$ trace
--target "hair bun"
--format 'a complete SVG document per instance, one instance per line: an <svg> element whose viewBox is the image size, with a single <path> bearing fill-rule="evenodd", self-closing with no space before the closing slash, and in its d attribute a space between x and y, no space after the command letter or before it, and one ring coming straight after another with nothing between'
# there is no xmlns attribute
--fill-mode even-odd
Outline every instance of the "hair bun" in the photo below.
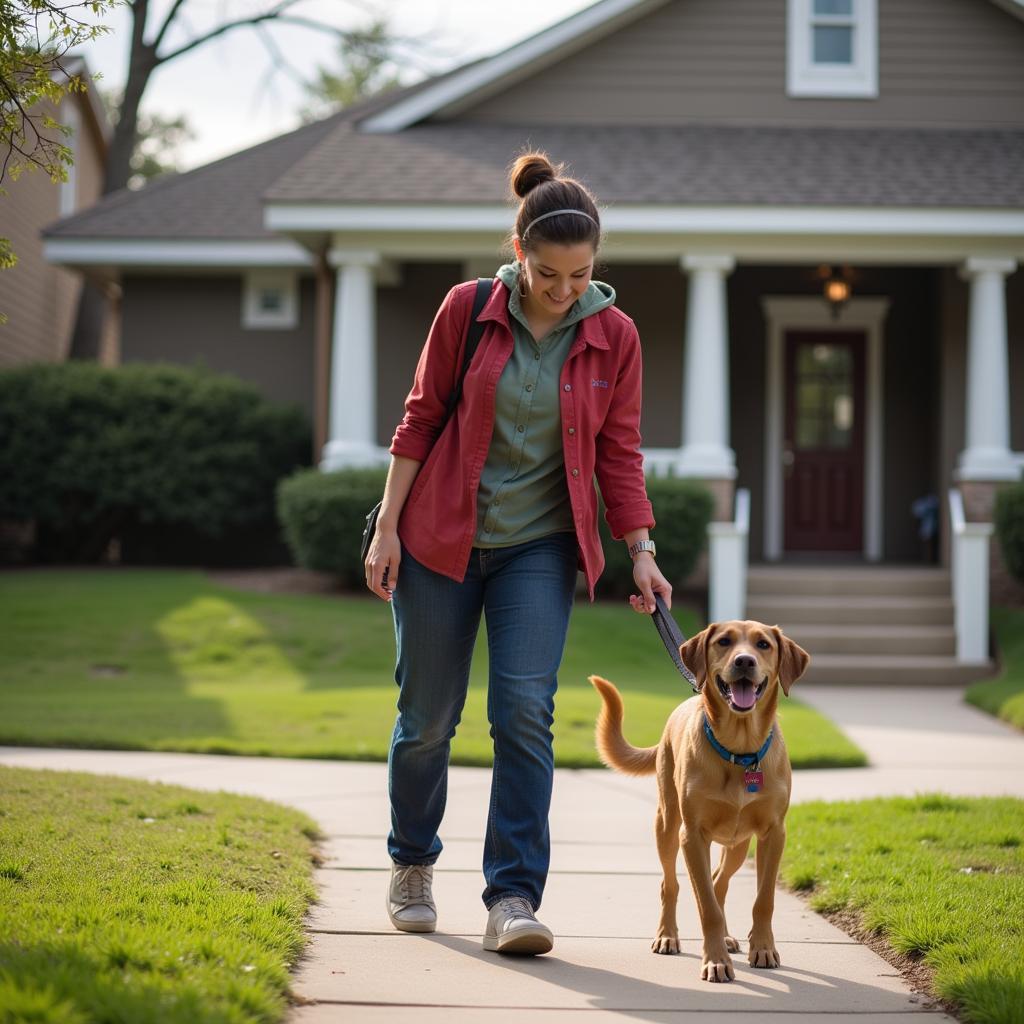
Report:
<svg viewBox="0 0 1024 1024"><path fill-rule="evenodd" d="M556 168L544 152L531 152L519 156L514 163L510 172L510 179L512 190L515 196L522 198L539 185L556 179L561 168Z"/></svg>

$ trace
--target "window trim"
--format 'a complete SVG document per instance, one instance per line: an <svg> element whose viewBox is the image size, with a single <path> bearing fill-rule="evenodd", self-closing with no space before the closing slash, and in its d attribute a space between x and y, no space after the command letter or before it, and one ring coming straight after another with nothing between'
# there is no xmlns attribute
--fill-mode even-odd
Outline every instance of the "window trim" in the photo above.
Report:
<svg viewBox="0 0 1024 1024"><path fill-rule="evenodd" d="M81 152L80 138L82 121L78 107L76 94L69 94L65 99L57 116L69 130L69 135L63 139L63 143L71 150L72 161L64 166L66 177L60 184L59 193L59 216L65 217L75 213L78 208L78 180L77 167Z"/></svg>
<svg viewBox="0 0 1024 1024"><path fill-rule="evenodd" d="M878 98L878 35L877 0L852 0L852 16L813 16L813 0L787 0L787 95L796 98ZM854 26L852 65L815 64L812 59L812 25L819 22Z"/></svg>
<svg viewBox="0 0 1024 1024"><path fill-rule="evenodd" d="M282 270L254 270L246 273L243 280L241 328L248 330L293 329L298 328L299 314L298 291L298 276L294 271ZM269 311L259 308L260 291L269 288L281 288L283 299L281 307L278 311Z"/></svg>

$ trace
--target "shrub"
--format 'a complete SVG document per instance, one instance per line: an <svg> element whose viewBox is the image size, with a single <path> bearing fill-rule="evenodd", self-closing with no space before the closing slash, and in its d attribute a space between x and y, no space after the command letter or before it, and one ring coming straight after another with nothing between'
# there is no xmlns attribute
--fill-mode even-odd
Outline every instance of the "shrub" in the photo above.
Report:
<svg viewBox="0 0 1024 1024"><path fill-rule="evenodd" d="M1024 483L1019 483L1002 489L997 496L994 515L996 531L1005 563L1009 571L1019 582L1024 583Z"/></svg>
<svg viewBox="0 0 1024 1024"><path fill-rule="evenodd" d="M148 536L151 556L160 561L160 536L202 538L213 552L240 533L273 530L275 481L309 461L311 431L300 408L271 402L252 385L204 370L145 363L109 369L92 363L34 364L0 372L0 520L35 522L35 559L95 561L113 537Z"/></svg>
<svg viewBox="0 0 1024 1024"><path fill-rule="evenodd" d="M659 568L673 586L680 586L693 570L698 557L706 545L707 527L713 513L715 499L707 489L694 481L670 477L649 477L646 482L648 495L658 524L651 534L657 545L657 560ZM600 525L601 539L605 554L607 566L597 588L597 595L603 597L622 597L636 591L632 573L633 565L624 543L613 539L602 514Z"/></svg>
<svg viewBox="0 0 1024 1024"><path fill-rule="evenodd" d="M367 514L383 493L386 469L352 469L325 473L314 470L298 472L278 486L278 515L295 562L306 568L336 573L344 585L358 588L364 584L364 571L359 556L359 545ZM688 480L651 478L647 482L648 493L661 526L652 533L658 544L658 565L672 584L680 584L690 574L706 542L707 525L713 512L713 498L707 489ZM602 515L600 529L607 567L596 589L599 597L620 597L633 592L632 563L622 542L613 540Z"/></svg>
<svg viewBox="0 0 1024 1024"><path fill-rule="evenodd" d="M297 564L305 568L336 573L344 585L356 588L364 583L364 572L360 557L360 543L367 513L382 497L386 475L385 469L349 469L330 472L313 470L301 471L280 483L277 496L278 515L286 541Z"/></svg>

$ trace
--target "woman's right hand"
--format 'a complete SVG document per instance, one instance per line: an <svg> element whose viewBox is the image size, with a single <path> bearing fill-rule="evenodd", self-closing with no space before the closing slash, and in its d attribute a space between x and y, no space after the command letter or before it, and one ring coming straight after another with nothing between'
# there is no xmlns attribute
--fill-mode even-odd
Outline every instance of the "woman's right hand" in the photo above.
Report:
<svg viewBox="0 0 1024 1024"><path fill-rule="evenodd" d="M401 546L396 529L382 528L379 522L364 565L366 582L368 589L383 600L390 601L395 587L397 583L401 558Z"/></svg>

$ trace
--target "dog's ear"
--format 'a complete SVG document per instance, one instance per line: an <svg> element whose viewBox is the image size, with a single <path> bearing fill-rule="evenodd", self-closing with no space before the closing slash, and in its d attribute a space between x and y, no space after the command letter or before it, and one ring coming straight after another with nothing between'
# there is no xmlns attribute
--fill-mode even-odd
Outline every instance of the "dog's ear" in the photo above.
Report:
<svg viewBox="0 0 1024 1024"><path fill-rule="evenodd" d="M779 679L785 695L789 695L790 687L804 674L810 661L810 656L804 649L783 634L778 625L773 628L779 647Z"/></svg>
<svg viewBox="0 0 1024 1024"><path fill-rule="evenodd" d="M718 623L711 623L702 631L680 646L680 655L683 662L697 680L699 685L703 685L707 675L707 650L709 638Z"/></svg>

